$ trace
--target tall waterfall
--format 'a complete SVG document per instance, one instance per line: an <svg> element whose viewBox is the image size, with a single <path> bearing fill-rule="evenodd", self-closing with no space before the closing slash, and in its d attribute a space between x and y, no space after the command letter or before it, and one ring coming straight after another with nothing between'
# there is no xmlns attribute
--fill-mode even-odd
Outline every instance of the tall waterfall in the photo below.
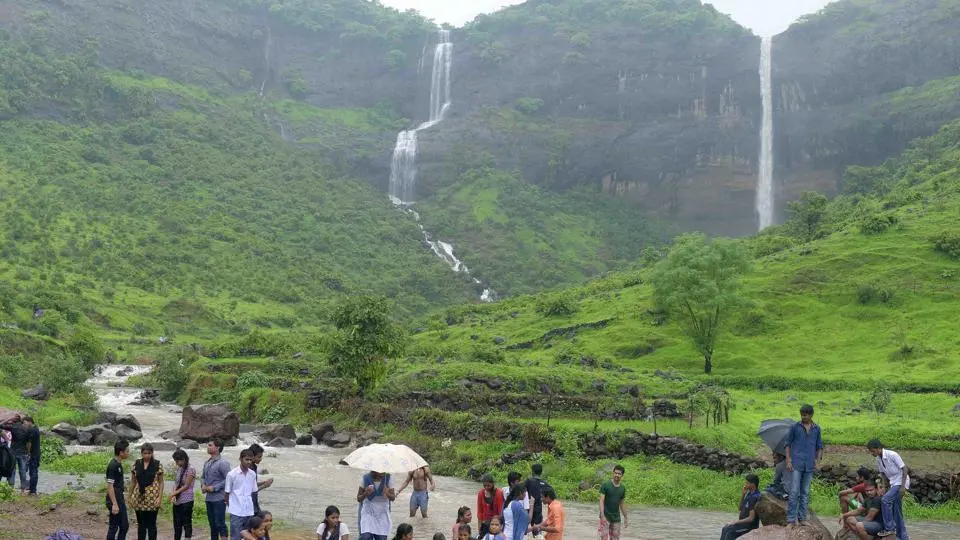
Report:
<svg viewBox="0 0 960 540"><path fill-rule="evenodd" d="M424 244L456 273L471 274L466 265L455 256L453 244L433 239L430 233L422 226L420 214L413 208L416 194L418 134L440 123L451 104L451 75L453 59L453 45L449 30L439 30L437 43L433 50L433 58L431 78L429 118L414 129L402 131L398 134L392 157L389 185L389 197L394 204L414 217L422 234ZM496 292L484 286L480 280L474 277L473 281L481 290L480 299L485 302L496 300L497 296ZM426 48L420 63L421 73L427 62Z"/></svg>
<svg viewBox="0 0 960 540"><path fill-rule="evenodd" d="M772 50L772 37L763 37L761 44L760 75L761 83L763 114L761 136L760 162L756 195L756 209L759 219L759 229L762 230L772 225L774 212L773 175L774 169L773 140Z"/></svg>
<svg viewBox="0 0 960 540"><path fill-rule="evenodd" d="M414 201L417 175L416 164L418 133L440 123L451 104L451 76L453 56L453 47L449 30L439 30L438 41L434 49L431 83L429 119L414 129L403 131L398 134L392 160L389 188L391 201L398 205L409 204Z"/></svg>

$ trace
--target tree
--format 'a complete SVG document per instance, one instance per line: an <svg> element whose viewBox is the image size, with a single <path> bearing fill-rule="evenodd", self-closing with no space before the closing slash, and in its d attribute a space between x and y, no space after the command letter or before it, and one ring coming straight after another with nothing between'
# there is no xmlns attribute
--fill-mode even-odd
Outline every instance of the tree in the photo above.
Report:
<svg viewBox="0 0 960 540"><path fill-rule="evenodd" d="M703 234L695 233L679 237L667 257L655 266L651 280L654 291L654 300L658 309L678 317L683 324L696 349L704 357L704 372L712 373L712 360L719 330L727 315L742 302L738 294L740 276L748 270L750 265L748 255L741 243L728 239L716 239L709 243Z"/></svg>
<svg viewBox="0 0 960 540"><path fill-rule="evenodd" d="M788 206L788 211L791 215L786 225L791 234L803 242L814 240L820 236L821 227L826 216L828 200L826 196L820 193L812 191L806 191L798 201L789 201Z"/></svg>
<svg viewBox="0 0 960 540"><path fill-rule="evenodd" d="M387 359L403 353L406 337L403 332L391 319L391 306L387 298L379 297L360 296L346 299L335 311L333 321L337 329L331 340L331 362L339 375L353 379L364 396L372 391L383 381L387 373Z"/></svg>

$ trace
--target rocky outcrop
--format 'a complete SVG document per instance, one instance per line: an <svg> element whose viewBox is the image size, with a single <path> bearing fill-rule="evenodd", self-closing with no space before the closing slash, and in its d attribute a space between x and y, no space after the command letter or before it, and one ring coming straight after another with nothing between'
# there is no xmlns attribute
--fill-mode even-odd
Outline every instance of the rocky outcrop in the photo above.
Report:
<svg viewBox="0 0 960 540"><path fill-rule="evenodd" d="M298 444L293 440L288 438L280 437L276 437L265 444L269 447L282 448L293 448Z"/></svg>
<svg viewBox="0 0 960 540"><path fill-rule="evenodd" d="M223 404L205 404L203 405L192 405L185 407L182 412L181 425L178 433L181 438L188 439L203 443L215 438L225 441L238 438L240 424L238 415Z"/></svg>
<svg viewBox="0 0 960 540"><path fill-rule="evenodd" d="M51 433L59 436L68 442L76 440L78 437L78 429L69 423L58 423L51 428Z"/></svg>
<svg viewBox="0 0 960 540"><path fill-rule="evenodd" d="M812 511L808 510L808 519L797 527L787 527L787 509L786 502L773 496L768 493L764 492L756 510L763 526L759 529L742 538L769 539L812 540L830 540L833 536Z"/></svg>
<svg viewBox="0 0 960 540"><path fill-rule="evenodd" d="M313 445L315 441L314 437L310 433L306 433L298 436L295 441L296 445L300 446L301 445L306 446Z"/></svg>
<svg viewBox="0 0 960 540"><path fill-rule="evenodd" d="M22 397L27 399L40 400L40 401L45 400L49 397L49 392L42 383L30 389L24 390L22 392Z"/></svg>
<svg viewBox="0 0 960 540"><path fill-rule="evenodd" d="M311 428L311 433L314 438L318 441L323 440L324 436L328 433L334 432L335 430L334 424L328 422L315 425Z"/></svg>
<svg viewBox="0 0 960 540"><path fill-rule="evenodd" d="M296 433L292 425L286 424L269 424L262 427L258 435L261 441L272 441L279 438L292 440L296 438Z"/></svg>
<svg viewBox="0 0 960 540"><path fill-rule="evenodd" d="M123 424L115 424L112 428L120 440L136 441L142 438L142 432L138 430L129 427Z"/></svg>
<svg viewBox="0 0 960 540"><path fill-rule="evenodd" d="M83 427L78 429L78 442L82 445L93 445L102 446L114 444L119 438L117 434L106 424L95 425Z"/></svg>

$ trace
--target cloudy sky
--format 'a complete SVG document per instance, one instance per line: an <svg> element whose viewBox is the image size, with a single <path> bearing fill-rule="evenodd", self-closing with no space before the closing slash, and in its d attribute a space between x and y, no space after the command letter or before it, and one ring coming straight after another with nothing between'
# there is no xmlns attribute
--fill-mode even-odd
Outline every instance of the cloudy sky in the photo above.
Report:
<svg viewBox="0 0 960 540"><path fill-rule="evenodd" d="M711 3L720 11L732 15L736 21L762 35L773 34L781 32L800 16L809 13L815 12L830 2L830 0L705 0L705 3ZM413 8L439 23L448 22L459 26L472 19L478 14L495 11L504 6L521 3L523 0L381 0L384 4L403 9Z"/></svg>

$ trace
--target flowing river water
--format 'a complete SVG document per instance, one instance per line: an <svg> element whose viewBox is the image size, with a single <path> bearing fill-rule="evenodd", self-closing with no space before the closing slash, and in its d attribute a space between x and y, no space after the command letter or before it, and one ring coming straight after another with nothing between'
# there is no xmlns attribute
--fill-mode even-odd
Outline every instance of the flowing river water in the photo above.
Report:
<svg viewBox="0 0 960 540"><path fill-rule="evenodd" d="M349 451L315 445L292 448L269 448L261 466L265 477L274 478L274 484L261 494L261 504L284 523L284 530L295 534L299 530L305 538L316 538L311 534L323 517L325 508L331 504L339 507L344 521L351 529L351 538L356 538L357 508L355 497L362 472L338 464ZM631 527L624 530L623 538L640 540L716 538L724 524L735 518L735 512L725 513L689 509L630 507ZM160 441L162 431L180 428L179 408L173 405L147 406L128 405L138 397L139 389L123 387L126 377L116 375L124 366L107 366L87 383L96 393L101 410L135 415L141 423L145 441ZM442 476L436 478L437 490L431 493L429 518L408 518L409 488L402 493L392 507L394 527L403 522L413 525L416 539L430 539L436 531L448 536L459 506L475 506L478 483ZM566 517L565 539L579 540L596 538L597 505L565 501ZM915 539L960 539L960 526L948 523L916 522L908 524ZM71 480L71 476L41 474L41 488L48 490L61 487ZM204 450L188 451L193 465L199 468L206 457ZM223 453L232 463L237 461L241 447L227 447ZM157 452L166 467L173 467L167 452ZM824 518L825 525L836 531L836 518ZM248 438L247 443L254 442L250 433L241 433L240 439ZM148 368L134 366L133 374L142 373ZM642 478L628 477L628 482L642 482ZM100 480L89 475L87 485Z"/></svg>

